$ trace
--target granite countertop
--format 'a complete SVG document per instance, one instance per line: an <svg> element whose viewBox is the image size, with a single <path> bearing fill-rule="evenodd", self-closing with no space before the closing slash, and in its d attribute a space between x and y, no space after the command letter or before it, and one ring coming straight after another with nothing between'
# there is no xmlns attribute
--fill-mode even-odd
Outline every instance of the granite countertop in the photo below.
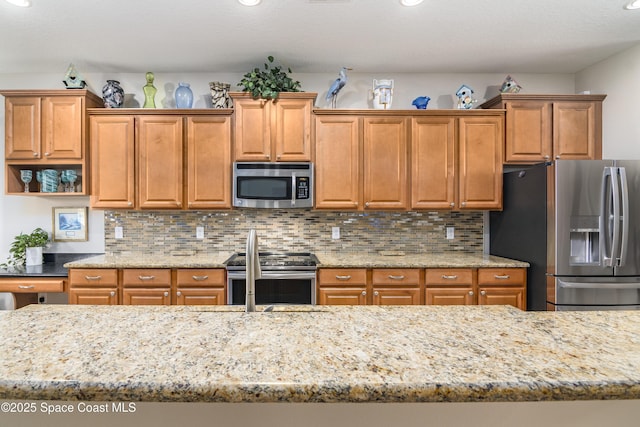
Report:
<svg viewBox="0 0 640 427"><path fill-rule="evenodd" d="M211 402L436 402L640 399L640 311L526 312L503 306L435 306L383 307L279 306L272 312L243 313L238 306L187 307L35 305L0 315L0 399Z"/></svg>
<svg viewBox="0 0 640 427"><path fill-rule="evenodd" d="M381 253L315 253L320 262L319 268L327 267L340 268L429 268L464 268L487 267L505 268L510 267L528 267L529 263L483 254L454 253L438 254L405 254L398 252L389 251ZM207 254L198 254L185 256L167 255L133 254L112 256L104 255L69 262L64 265L68 268L225 268L225 262L234 252L218 252Z"/></svg>

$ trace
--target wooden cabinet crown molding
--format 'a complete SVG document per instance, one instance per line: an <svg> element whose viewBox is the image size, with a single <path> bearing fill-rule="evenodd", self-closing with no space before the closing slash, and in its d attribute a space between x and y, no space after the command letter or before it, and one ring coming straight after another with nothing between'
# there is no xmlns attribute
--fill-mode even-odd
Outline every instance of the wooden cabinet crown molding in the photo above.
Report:
<svg viewBox="0 0 640 427"><path fill-rule="evenodd" d="M20 90L0 90L0 94L6 97L38 97L57 96L55 97L68 96L72 97L81 96L88 98L101 105L103 104L102 98L90 91L85 89L62 89L40 90L22 89Z"/></svg>
<svg viewBox="0 0 640 427"><path fill-rule="evenodd" d="M505 110L503 109L480 110L474 109L470 110L454 109L445 109L423 110L414 109L410 110L405 109L401 110L353 109L314 109L313 113L318 116L327 115L335 116L340 115L373 116L377 116L392 117L396 116L411 117L431 116L436 117L441 116L454 117L493 116L504 116Z"/></svg>
<svg viewBox="0 0 640 427"><path fill-rule="evenodd" d="M498 105L504 101L567 101L571 102L574 101L579 102L602 101L606 98L607 95L601 94L519 94L521 93L515 94L506 93L504 94L500 94L478 106L478 109L489 109L496 105Z"/></svg>
<svg viewBox="0 0 640 427"><path fill-rule="evenodd" d="M91 108L87 109L88 115L133 115L137 116L154 115L167 115L190 116L203 115L214 116L218 115L223 116L229 116L233 114L233 109L216 109L212 108L206 109L167 109L133 108Z"/></svg>

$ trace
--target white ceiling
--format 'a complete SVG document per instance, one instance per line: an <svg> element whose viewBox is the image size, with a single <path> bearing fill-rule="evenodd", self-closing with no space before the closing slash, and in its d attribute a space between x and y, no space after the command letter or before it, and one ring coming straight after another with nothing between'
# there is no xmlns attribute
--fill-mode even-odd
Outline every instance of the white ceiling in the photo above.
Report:
<svg viewBox="0 0 640 427"><path fill-rule="evenodd" d="M274 55L277 62L292 68L294 72L335 72L342 66L352 67L356 72L573 73L640 42L640 10L627 11L622 8L628 0L428 0L414 8L400 6L399 0L264 0L260 6L251 8L239 5L236 0L34 0L31 8L22 9L0 0L0 73L63 72L71 61L82 72L244 72L264 62L267 55Z"/></svg>

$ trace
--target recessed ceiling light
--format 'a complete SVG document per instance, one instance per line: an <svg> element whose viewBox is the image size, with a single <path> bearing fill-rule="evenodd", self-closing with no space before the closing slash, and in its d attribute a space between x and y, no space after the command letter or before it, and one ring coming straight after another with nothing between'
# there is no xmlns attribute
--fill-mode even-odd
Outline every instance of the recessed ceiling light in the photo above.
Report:
<svg viewBox="0 0 640 427"><path fill-rule="evenodd" d="M29 0L6 0L7 2L16 6L23 7L30 7L31 5L31 1Z"/></svg>
<svg viewBox="0 0 640 427"><path fill-rule="evenodd" d="M262 0L238 0L239 3L246 6L254 6L258 5L261 1Z"/></svg>
<svg viewBox="0 0 640 427"><path fill-rule="evenodd" d="M423 2L425 0L400 0L400 3L404 6L415 6Z"/></svg>
<svg viewBox="0 0 640 427"><path fill-rule="evenodd" d="M632 0L624 7L625 9L630 10L640 9L640 0Z"/></svg>

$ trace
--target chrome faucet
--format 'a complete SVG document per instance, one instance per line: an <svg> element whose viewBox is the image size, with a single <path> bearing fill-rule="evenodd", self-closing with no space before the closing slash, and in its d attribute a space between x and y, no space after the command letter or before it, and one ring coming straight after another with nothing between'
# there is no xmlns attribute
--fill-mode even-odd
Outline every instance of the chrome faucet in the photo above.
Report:
<svg viewBox="0 0 640 427"><path fill-rule="evenodd" d="M253 229L249 231L246 244L246 299L245 301L246 305L245 312L255 312L256 309L255 304L255 288L256 280L261 277L261 272L258 249L256 231Z"/></svg>

